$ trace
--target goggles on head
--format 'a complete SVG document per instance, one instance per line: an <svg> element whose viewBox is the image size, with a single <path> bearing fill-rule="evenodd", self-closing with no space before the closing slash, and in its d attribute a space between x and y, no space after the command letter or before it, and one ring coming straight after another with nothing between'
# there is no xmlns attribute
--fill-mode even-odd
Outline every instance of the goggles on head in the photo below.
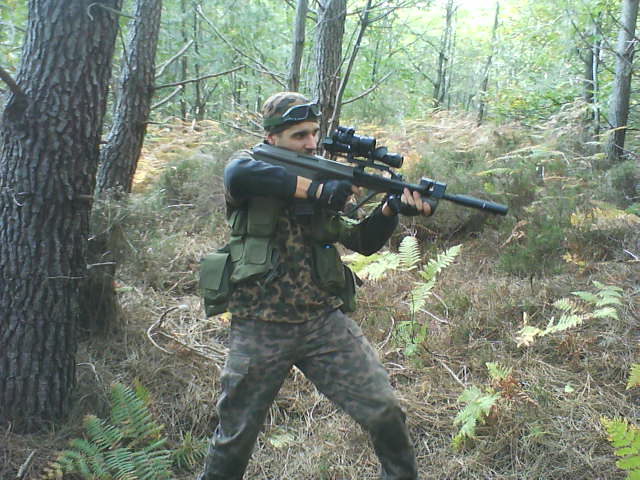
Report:
<svg viewBox="0 0 640 480"><path fill-rule="evenodd" d="M316 119L320 117L321 113L319 105L316 103L309 103L307 104L294 105L287 110L279 117L268 118L264 120L263 125L265 128L277 126L292 122L300 122L311 119Z"/></svg>

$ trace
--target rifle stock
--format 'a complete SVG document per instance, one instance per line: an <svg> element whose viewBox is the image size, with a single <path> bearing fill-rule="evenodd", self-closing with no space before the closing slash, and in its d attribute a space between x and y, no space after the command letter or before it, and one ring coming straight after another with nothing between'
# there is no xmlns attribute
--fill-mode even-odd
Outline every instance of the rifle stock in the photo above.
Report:
<svg viewBox="0 0 640 480"><path fill-rule="evenodd" d="M253 148L254 159L285 167L292 174L319 181L333 179L346 180L357 186L366 188L379 193L391 193L401 195L405 187L412 191L417 191L423 196L447 200L460 205L496 214L506 215L508 207L504 205L465 195L452 195L445 193L447 184L423 177L418 185L406 182L397 174L388 169L384 169L391 173L392 177L388 178L378 174L372 174L364 171L366 163L358 163L356 167L314 155L305 155L263 143Z"/></svg>

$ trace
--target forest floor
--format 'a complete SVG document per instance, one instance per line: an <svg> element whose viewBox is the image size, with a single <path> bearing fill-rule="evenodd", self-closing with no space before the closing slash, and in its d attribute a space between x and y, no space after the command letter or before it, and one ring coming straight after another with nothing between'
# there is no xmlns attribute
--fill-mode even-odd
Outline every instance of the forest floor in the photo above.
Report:
<svg viewBox="0 0 640 480"><path fill-rule="evenodd" d="M631 365L640 362L640 228L633 223L619 231L607 255L584 252L578 261L574 244L565 260L530 257L532 268L550 261L549 269L526 274L505 271L502 255L528 233L521 222L535 223L522 209L514 211L516 219L481 219L461 213L462 208L444 204L434 218L404 221L389 245L395 249L404 235L415 234L422 248L424 262L455 244L463 247L453 263L441 271L426 307L415 317L410 316L408 293L417 279L414 271L390 271L380 280L368 279L359 292L356 320L378 352L405 409L422 479L597 480L624 479L600 419L622 417L636 422L640 415L640 388L626 389ZM111 384L143 385L149 393L150 408L173 448L187 432L197 439L207 437L215 426L219 379L227 343L228 315L205 318L197 292L197 268L200 257L222 245L227 237L220 174L225 158L234 148L252 144L250 137L224 141L213 123L194 128L184 124L150 131L135 193L127 206L107 208L123 260L117 279L122 321L108 332L84 338L79 345L75 400L70 420L46 434L17 435L8 430L0 432L0 479L14 480L23 466L24 479L45 478L42 473L71 439L83 435L81 419L88 414L108 418ZM361 480L378 478L378 464L366 434L320 393L294 368L270 410L245 478L253 480ZM523 343L521 337L525 325L543 328L562 314L553 304L563 298L577 299L572 291L597 291L596 283L622 288L615 316L596 318L586 315L580 325ZM449 135L459 135L460 128L445 129L452 119L398 132L378 130L375 135L389 139L390 150L409 152L407 162L415 166L425 152L448 147ZM462 426L455 419L464 407L460 394L471 388L495 400L486 415L477 414L475 433L456 448L451 443ZM479 157L477 141L485 140L484 154L514 131L468 128L466 150ZM175 473L175 479L194 479L201 466L198 454ZM414 332L415 349L407 349L408 341L399 328L410 322L427 336ZM507 373L498 379L490 372L487 362Z"/></svg>

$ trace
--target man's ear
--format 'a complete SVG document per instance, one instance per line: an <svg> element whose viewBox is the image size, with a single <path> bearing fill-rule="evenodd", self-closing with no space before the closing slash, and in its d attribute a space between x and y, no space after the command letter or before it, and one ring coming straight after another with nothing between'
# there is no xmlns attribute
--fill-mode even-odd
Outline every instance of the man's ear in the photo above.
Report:
<svg viewBox="0 0 640 480"><path fill-rule="evenodd" d="M270 146L271 145L275 146L275 139L277 134L273 133L268 133L265 138L266 144L267 142Z"/></svg>

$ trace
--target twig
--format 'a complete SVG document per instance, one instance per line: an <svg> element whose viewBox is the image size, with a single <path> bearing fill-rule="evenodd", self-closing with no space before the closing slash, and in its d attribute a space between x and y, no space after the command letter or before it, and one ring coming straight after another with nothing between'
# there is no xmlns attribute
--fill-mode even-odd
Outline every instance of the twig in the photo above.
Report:
<svg viewBox="0 0 640 480"><path fill-rule="evenodd" d="M462 387L466 389L467 387L451 369L445 362L434 355L433 358L441 364L450 374Z"/></svg>
<svg viewBox="0 0 640 480"><path fill-rule="evenodd" d="M263 135L258 133L247 130L230 123L219 120L215 120L221 124L232 128L242 132L259 138L263 138Z"/></svg>
<svg viewBox="0 0 640 480"><path fill-rule="evenodd" d="M389 72L381 79L375 84L360 94L350 99L343 101L341 105L346 105L350 103L352 103L364 97L376 89L390 76L395 72Z"/></svg>
<svg viewBox="0 0 640 480"><path fill-rule="evenodd" d="M153 338L152 333L153 329L157 327L162 324L168 313L169 313L180 308L179 306L175 306L166 310L157 321L150 326L147 330L147 336L151 343L159 349L164 352L170 355L174 355L174 352L169 351L157 344Z"/></svg>
<svg viewBox="0 0 640 480"><path fill-rule="evenodd" d="M169 101L185 88L184 87L183 85L180 85L170 94L155 104L151 106L151 110L153 110L163 105ZM150 123L155 123L153 122L147 122Z"/></svg>
<svg viewBox="0 0 640 480"><path fill-rule="evenodd" d="M16 480L21 480L25 478L28 469L32 461L37 450L33 450L19 469L16 478Z"/></svg>
<svg viewBox="0 0 640 480"><path fill-rule="evenodd" d="M164 72L165 69L177 59L184 54L189 47L195 42L192 38L188 43L184 46L172 57L166 61L163 65L159 67L157 72L155 75L156 78L160 77Z"/></svg>
<svg viewBox="0 0 640 480"><path fill-rule="evenodd" d="M623 249L623 252L626 253L632 257L633 257L634 260L640 260L640 257L639 257L630 251L626 249Z"/></svg>
<svg viewBox="0 0 640 480"><path fill-rule="evenodd" d="M178 86L182 86L191 83L197 82L205 79L212 78L228 74L236 71L241 69L245 67L245 65L241 65L226 71L213 74L206 75L198 78L186 80L178 82L173 83L154 86L154 90L171 87Z"/></svg>
<svg viewBox="0 0 640 480"><path fill-rule="evenodd" d="M0 66L0 79L4 81L8 86L14 95L19 96L24 96L24 94L18 85L9 73Z"/></svg>

